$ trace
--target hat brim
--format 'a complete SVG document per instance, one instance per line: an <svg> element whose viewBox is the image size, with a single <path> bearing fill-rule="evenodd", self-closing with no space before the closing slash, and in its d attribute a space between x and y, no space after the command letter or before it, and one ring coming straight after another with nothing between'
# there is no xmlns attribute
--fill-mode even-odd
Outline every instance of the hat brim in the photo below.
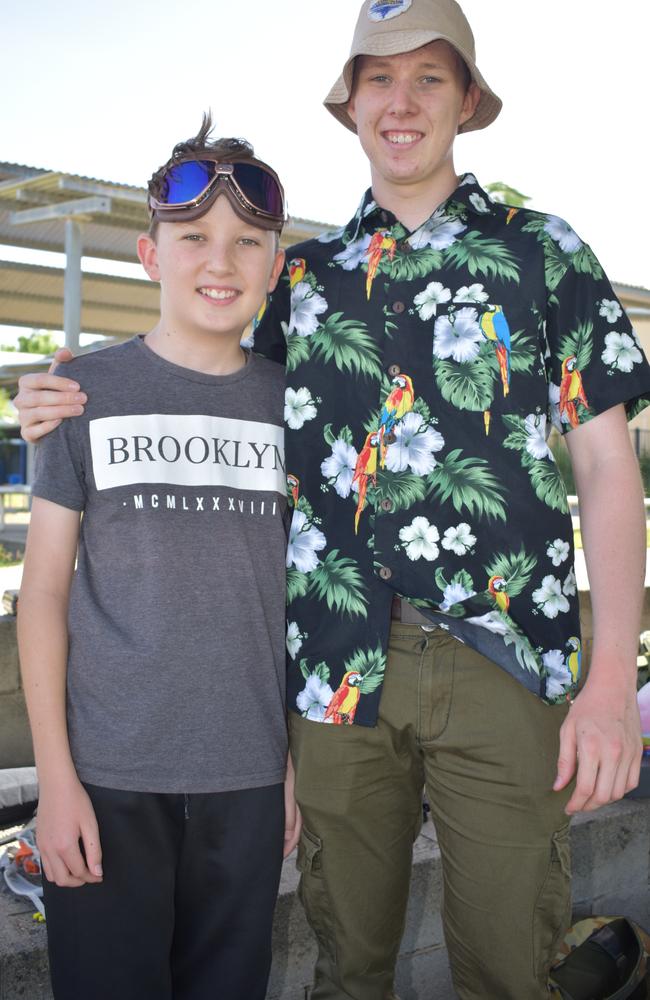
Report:
<svg viewBox="0 0 650 1000"><path fill-rule="evenodd" d="M360 55L389 56L410 52L434 41L441 40L445 41L455 49L466 64L472 78L481 92L480 100L472 117L459 127L459 132L466 132L486 128L497 118L502 108L502 101L488 85L477 67L473 58L446 35L436 32L425 32L420 30L377 34L368 39L363 50L347 60L342 73L323 102L328 111L345 127L356 134L358 129L346 109L351 97L355 59Z"/></svg>

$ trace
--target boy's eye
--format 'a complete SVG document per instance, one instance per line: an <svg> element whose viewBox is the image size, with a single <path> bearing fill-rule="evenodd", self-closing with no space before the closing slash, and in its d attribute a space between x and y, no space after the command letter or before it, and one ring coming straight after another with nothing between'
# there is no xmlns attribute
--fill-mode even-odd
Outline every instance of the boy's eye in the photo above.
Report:
<svg viewBox="0 0 650 1000"><path fill-rule="evenodd" d="M389 78L386 74L376 74L370 78L372 82L384 83L388 82Z"/></svg>
<svg viewBox="0 0 650 1000"><path fill-rule="evenodd" d="M426 83L436 83L441 82L439 77L434 76L427 76L423 78L423 82Z"/></svg>
<svg viewBox="0 0 650 1000"><path fill-rule="evenodd" d="M200 241L204 239L203 234L197 233L186 233L181 239L192 241Z"/></svg>
<svg viewBox="0 0 650 1000"><path fill-rule="evenodd" d="M252 237L242 237L239 241L241 245L250 246L259 246L260 244L256 238Z"/></svg>

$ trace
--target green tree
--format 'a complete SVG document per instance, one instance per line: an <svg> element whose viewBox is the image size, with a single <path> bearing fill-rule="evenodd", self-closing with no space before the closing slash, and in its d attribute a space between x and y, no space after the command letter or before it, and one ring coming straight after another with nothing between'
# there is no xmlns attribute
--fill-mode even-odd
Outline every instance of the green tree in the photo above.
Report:
<svg viewBox="0 0 650 1000"><path fill-rule="evenodd" d="M28 335L22 335L18 337L18 351L23 352L48 355L55 352L59 346L55 338L49 332L42 330L34 330Z"/></svg>
<svg viewBox="0 0 650 1000"><path fill-rule="evenodd" d="M486 185L486 189L493 201L497 202L518 208L523 208L531 199L506 183L499 181Z"/></svg>

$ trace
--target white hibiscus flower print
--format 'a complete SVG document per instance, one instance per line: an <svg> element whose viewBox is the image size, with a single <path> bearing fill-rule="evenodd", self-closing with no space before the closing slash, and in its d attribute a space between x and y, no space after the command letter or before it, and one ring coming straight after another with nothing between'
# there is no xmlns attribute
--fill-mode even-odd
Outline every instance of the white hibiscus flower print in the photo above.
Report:
<svg viewBox="0 0 650 1000"><path fill-rule="evenodd" d="M348 498L352 489L352 481L358 457L358 453L352 445L339 438L332 444L332 454L321 463L321 473L334 487L336 493L343 498Z"/></svg>
<svg viewBox="0 0 650 1000"><path fill-rule="evenodd" d="M556 216L549 216L548 221L544 228L547 233L556 241L564 252L571 254L576 253L583 245L583 243L571 227L562 219Z"/></svg>
<svg viewBox="0 0 650 1000"><path fill-rule="evenodd" d="M386 467L393 472L402 472L409 468L415 475L424 476L432 472L436 465L435 453L444 447L444 439L440 433L426 423L421 415L411 411L394 427L395 442L388 447L386 457Z"/></svg>
<svg viewBox="0 0 650 1000"><path fill-rule="evenodd" d="M538 414L529 414L525 419L525 431L527 436L526 447L526 451L533 457L538 460L548 458L552 459L552 453L546 441L546 416Z"/></svg>
<svg viewBox="0 0 650 1000"><path fill-rule="evenodd" d="M444 613L448 612L453 606L475 596L475 592L466 588L460 583L456 582L447 585L443 592L443 600L438 606L440 611Z"/></svg>
<svg viewBox="0 0 650 1000"><path fill-rule="evenodd" d="M482 616L467 618L466 621L471 624L484 628L495 634L502 636L510 631L507 625L497 612L491 611Z"/></svg>
<svg viewBox="0 0 650 1000"><path fill-rule="evenodd" d="M432 282L427 285L426 289L415 297L414 302L420 317L424 321L429 320L432 316L436 315L438 305L448 302L451 298L451 291L439 282Z"/></svg>
<svg viewBox="0 0 650 1000"><path fill-rule="evenodd" d="M317 408L312 398L308 388L302 387L296 390L288 386L285 392L284 420L292 430L298 430L302 428L305 422L312 420L317 414Z"/></svg>
<svg viewBox="0 0 650 1000"><path fill-rule="evenodd" d="M304 718L318 722L323 722L326 710L333 696L333 692L329 684L321 679L317 674L312 673L307 680L305 688L297 695L296 704Z"/></svg>
<svg viewBox="0 0 650 1000"><path fill-rule="evenodd" d="M605 338L606 348L601 357L605 364L620 371L628 373L632 371L633 365L641 362L643 358L632 337L625 333L610 332Z"/></svg>
<svg viewBox="0 0 650 1000"><path fill-rule="evenodd" d="M437 211L431 218L409 237L408 241L416 251L428 246L435 250L445 250L457 242L457 237L468 228L459 220L447 217L442 211Z"/></svg>
<svg viewBox="0 0 650 1000"><path fill-rule="evenodd" d="M481 283L476 283L469 286L463 286L459 288L453 299L454 303L484 303L488 301L489 296Z"/></svg>
<svg viewBox="0 0 650 1000"><path fill-rule="evenodd" d="M622 308L617 300L611 300L603 299L600 303L599 315L606 318L609 323L615 323L623 314Z"/></svg>
<svg viewBox="0 0 650 1000"><path fill-rule="evenodd" d="M470 195L469 200L476 210L480 213L485 214L489 213L490 210L484 198L476 192Z"/></svg>
<svg viewBox="0 0 650 1000"><path fill-rule="evenodd" d="M476 542L476 537L472 534L469 524L463 522L456 527L451 527L444 532L444 537L442 541L442 546L447 550L453 551L456 555L462 556L472 549Z"/></svg>
<svg viewBox="0 0 650 1000"><path fill-rule="evenodd" d="M300 631L298 624L294 621L287 624L286 641L286 645L287 651L291 658L295 660L297 654L302 646L304 637Z"/></svg>
<svg viewBox="0 0 650 1000"><path fill-rule="evenodd" d="M430 524L426 517L416 517L409 526L403 527L398 534L409 559L413 561L423 558L428 561L433 561L439 556L439 549L437 543L439 539L439 533L436 527Z"/></svg>
<svg viewBox="0 0 650 1000"><path fill-rule="evenodd" d="M546 551L554 566L558 566L568 558L570 550L570 546L569 543L562 539L558 538L549 545Z"/></svg>
<svg viewBox="0 0 650 1000"><path fill-rule="evenodd" d="M482 334L478 321L478 314L476 310L466 306L454 314L439 317L436 321L434 331L433 354L440 359L445 359L451 357L457 362L464 362L472 360L478 355L482 339Z"/></svg>
<svg viewBox="0 0 650 1000"><path fill-rule="evenodd" d="M367 259L367 251L371 241L371 235L367 233L361 238L346 245L343 251L335 255L333 259L339 263L344 270L350 271L355 270L361 266Z"/></svg>
<svg viewBox="0 0 650 1000"><path fill-rule="evenodd" d="M548 398L552 425L563 434L564 429L570 422L569 416L566 412L560 413L560 386L550 381L548 387Z"/></svg>
<svg viewBox="0 0 650 1000"><path fill-rule="evenodd" d="M548 697L553 698L562 696L572 683L572 677L561 650L555 649L547 652L542 655L542 661L547 671L546 688L546 693Z"/></svg>
<svg viewBox="0 0 650 1000"><path fill-rule="evenodd" d="M324 548L327 544L325 535L308 520L304 512L294 509L287 548L286 564L288 568L294 567L301 572L308 573L314 570L319 563L319 559L316 553Z"/></svg>
<svg viewBox="0 0 650 1000"><path fill-rule="evenodd" d="M475 176L471 173L467 173L462 179L459 186L472 185L477 186L478 182Z"/></svg>
<svg viewBox="0 0 650 1000"><path fill-rule="evenodd" d="M552 575L548 575L543 578L541 587L534 591L532 595L533 600L539 609L547 618L552 619L556 618L559 612L565 613L569 611L569 602L562 592L562 586L560 581Z"/></svg>
<svg viewBox="0 0 650 1000"><path fill-rule="evenodd" d="M328 304L324 297L314 291L309 283L303 281L296 284L291 293L291 314L288 333L304 337L310 336L318 329L319 323L318 317L327 310Z"/></svg>
<svg viewBox="0 0 650 1000"><path fill-rule="evenodd" d="M571 596L575 596L577 588L577 581L573 567L569 572L563 584L563 594Z"/></svg>

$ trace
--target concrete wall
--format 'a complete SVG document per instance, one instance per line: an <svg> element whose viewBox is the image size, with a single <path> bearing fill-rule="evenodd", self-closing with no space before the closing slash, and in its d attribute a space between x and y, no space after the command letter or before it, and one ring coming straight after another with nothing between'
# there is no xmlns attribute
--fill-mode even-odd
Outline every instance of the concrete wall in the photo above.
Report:
<svg viewBox="0 0 650 1000"><path fill-rule="evenodd" d="M0 616L0 769L17 767L30 766L34 764L33 752L20 676L16 634L16 619L9 616Z"/></svg>

